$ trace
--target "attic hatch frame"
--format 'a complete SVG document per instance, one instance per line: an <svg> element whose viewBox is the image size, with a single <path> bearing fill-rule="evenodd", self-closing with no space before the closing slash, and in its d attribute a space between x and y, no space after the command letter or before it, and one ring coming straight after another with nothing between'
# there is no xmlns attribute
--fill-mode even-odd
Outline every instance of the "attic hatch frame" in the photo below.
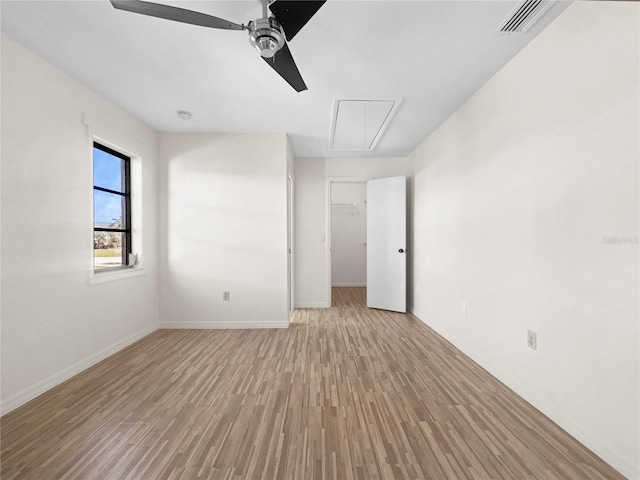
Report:
<svg viewBox="0 0 640 480"><path fill-rule="evenodd" d="M369 152L374 150L394 117L397 110L402 102L402 97L371 98L359 97L333 97L332 111L330 127L329 150L333 151L356 152ZM362 147L344 148L336 147L336 132L340 110L340 102L380 103L391 103L392 105L377 128L376 132L371 141L367 143L366 136L366 106L365 109L365 116L363 119L363 138Z"/></svg>

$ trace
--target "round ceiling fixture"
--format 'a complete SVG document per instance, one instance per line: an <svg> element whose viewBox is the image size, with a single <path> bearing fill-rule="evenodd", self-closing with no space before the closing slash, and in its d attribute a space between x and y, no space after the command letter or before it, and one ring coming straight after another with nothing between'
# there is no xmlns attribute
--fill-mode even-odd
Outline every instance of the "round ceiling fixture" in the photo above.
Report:
<svg viewBox="0 0 640 480"><path fill-rule="evenodd" d="M270 18L263 18L250 22L248 26L250 30L249 37L249 41L260 53L263 58L271 58L285 45L285 36L280 23L272 17Z"/></svg>
<svg viewBox="0 0 640 480"><path fill-rule="evenodd" d="M187 121L191 119L192 118L192 114L189 112L184 110L181 110L177 111L177 116L182 120Z"/></svg>

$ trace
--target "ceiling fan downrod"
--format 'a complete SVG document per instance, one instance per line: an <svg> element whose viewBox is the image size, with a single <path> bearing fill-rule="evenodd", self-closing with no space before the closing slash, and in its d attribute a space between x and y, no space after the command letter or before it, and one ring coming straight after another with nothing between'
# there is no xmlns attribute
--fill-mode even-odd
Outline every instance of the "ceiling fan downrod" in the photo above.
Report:
<svg viewBox="0 0 640 480"><path fill-rule="evenodd" d="M268 59L273 58L278 51L284 46L286 39L280 23L274 18L269 16L268 5L274 0L258 0L261 4L263 17L254 21L250 21L248 26L249 32L249 42L260 54L264 58Z"/></svg>

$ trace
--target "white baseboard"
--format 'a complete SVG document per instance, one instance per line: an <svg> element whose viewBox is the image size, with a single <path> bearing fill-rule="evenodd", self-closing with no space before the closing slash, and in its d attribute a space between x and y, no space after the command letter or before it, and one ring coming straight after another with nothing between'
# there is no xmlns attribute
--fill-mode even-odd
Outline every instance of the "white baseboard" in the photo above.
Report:
<svg viewBox="0 0 640 480"><path fill-rule="evenodd" d="M0 403L0 414L4 415L17 408L90 367L96 364L157 330L157 326L155 325L146 328L117 342L55 374L13 395Z"/></svg>
<svg viewBox="0 0 640 480"><path fill-rule="evenodd" d="M303 302L299 303L296 303L295 308L330 308L330 305L326 302Z"/></svg>
<svg viewBox="0 0 640 480"><path fill-rule="evenodd" d="M442 325L432 320L427 321L425 316L414 309L412 313L415 317L434 330L496 378L510 388L580 442L603 460L629 479L640 479L640 468L614 451L595 434L580 424L569 414L559 409L557 405L553 405L527 389L518 381L503 373L500 367L491 363Z"/></svg>
<svg viewBox="0 0 640 480"><path fill-rule="evenodd" d="M160 329L280 329L289 327L289 321L278 321L276 322L162 322L159 326Z"/></svg>
<svg viewBox="0 0 640 480"><path fill-rule="evenodd" d="M366 287L366 283L334 283L333 282L332 287Z"/></svg>

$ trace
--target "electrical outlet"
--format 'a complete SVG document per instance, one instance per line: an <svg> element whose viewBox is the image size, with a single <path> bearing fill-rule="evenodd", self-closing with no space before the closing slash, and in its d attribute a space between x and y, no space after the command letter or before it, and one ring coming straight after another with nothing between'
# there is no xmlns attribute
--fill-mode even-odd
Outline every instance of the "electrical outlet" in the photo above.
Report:
<svg viewBox="0 0 640 480"><path fill-rule="evenodd" d="M535 350L537 350L537 336L536 332L535 332L528 330L527 335L527 346Z"/></svg>
<svg viewBox="0 0 640 480"><path fill-rule="evenodd" d="M228 291L223 291L223 301L229 301L230 299L230 292Z"/></svg>

